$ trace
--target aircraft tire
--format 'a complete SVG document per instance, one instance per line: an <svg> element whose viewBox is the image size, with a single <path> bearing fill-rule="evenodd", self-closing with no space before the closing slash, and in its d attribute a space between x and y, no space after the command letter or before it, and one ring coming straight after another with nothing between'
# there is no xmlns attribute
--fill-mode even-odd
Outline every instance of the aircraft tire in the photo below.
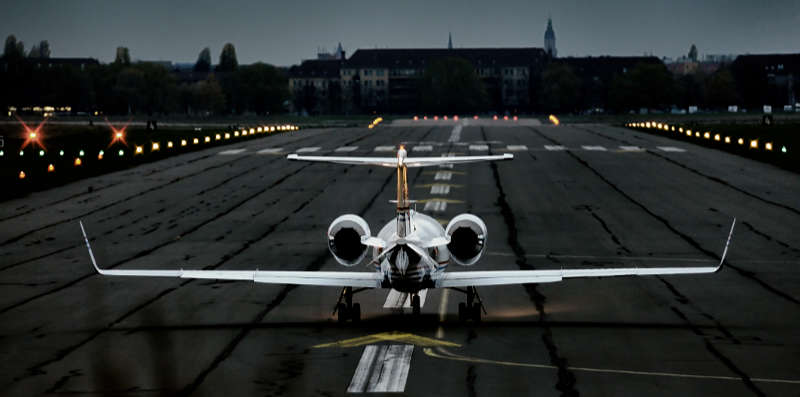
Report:
<svg viewBox="0 0 800 397"><path fill-rule="evenodd" d="M340 302L337 306L337 313L338 321L339 323L343 323L347 321L348 317L348 310L345 304Z"/></svg>
<svg viewBox="0 0 800 397"><path fill-rule="evenodd" d="M360 322L360 317L361 313L360 304L358 303L354 303L351 310L350 315L351 319L353 323L357 323Z"/></svg>

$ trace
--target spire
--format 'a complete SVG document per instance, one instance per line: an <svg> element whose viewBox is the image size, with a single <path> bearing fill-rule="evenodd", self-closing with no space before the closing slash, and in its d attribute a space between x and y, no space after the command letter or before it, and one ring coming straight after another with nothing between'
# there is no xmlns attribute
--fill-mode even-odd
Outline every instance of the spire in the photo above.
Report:
<svg viewBox="0 0 800 397"><path fill-rule="evenodd" d="M345 54L340 41L339 41L335 56L337 56L338 59L343 60L345 59Z"/></svg>
<svg viewBox="0 0 800 397"><path fill-rule="evenodd" d="M448 45L448 49L451 50L453 49L452 42L452 35L453 34L449 33Z"/></svg>
<svg viewBox="0 0 800 397"><path fill-rule="evenodd" d="M546 31L544 37L545 50L551 57L555 58L557 55L555 34L552 25L552 19L548 17L548 22Z"/></svg>

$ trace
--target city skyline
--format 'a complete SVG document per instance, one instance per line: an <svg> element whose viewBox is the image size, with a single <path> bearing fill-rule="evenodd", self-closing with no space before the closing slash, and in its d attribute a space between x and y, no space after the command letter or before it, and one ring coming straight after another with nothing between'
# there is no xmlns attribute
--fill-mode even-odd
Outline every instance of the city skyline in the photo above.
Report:
<svg viewBox="0 0 800 397"><path fill-rule="evenodd" d="M488 9L482 3L432 4L416 1L402 3L357 1L344 4L331 4L313 1L300 4L253 4L234 2L220 10L219 4L205 1L163 4L149 1L132 4L108 4L97 1L66 3L52 1L7 4L3 18L3 37L12 34L25 43L26 52L41 40L49 40L53 57L92 57L104 62L113 62L116 46L128 47L133 60L159 60L193 63L204 46L211 49L213 63L217 62L222 46L229 41L235 45L239 62L246 64L260 61L286 67L315 57L320 47L332 52L340 41L349 55L359 48L445 48L451 32L454 48L501 47L544 47L544 35L548 17L553 18L559 56L641 55L646 53L661 57L676 58L687 53L691 44L696 44L701 55L712 54L781 53L797 51L791 38L800 36L800 4L789 1L777 1L764 4L709 2L698 6L689 1L640 3L618 0L598 4L575 1L502 2Z"/></svg>

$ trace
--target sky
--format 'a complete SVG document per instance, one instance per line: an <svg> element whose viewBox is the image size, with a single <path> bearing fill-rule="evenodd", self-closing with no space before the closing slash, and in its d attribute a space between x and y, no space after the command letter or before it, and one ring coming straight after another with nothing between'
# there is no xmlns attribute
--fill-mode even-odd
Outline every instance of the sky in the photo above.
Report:
<svg viewBox="0 0 800 397"><path fill-rule="evenodd" d="M210 47L215 65L225 42L234 43L240 63L264 62L285 67L315 57L319 47L332 51L340 41L348 56L360 48L442 48L447 46L448 32L452 33L454 47L542 47L548 17L552 17L559 56L642 55L676 58L687 53L691 44L696 44L700 54L754 54L800 52L800 0L727 1L718 0L698 1L682 0L662 1L612 0L602 1L552 0L502 1L373 0L219 1L150 1L41 0L18 1L4 0L0 8L0 35L4 38L12 34L25 43L26 51L41 40L49 40L52 57L92 57L104 62L113 62L116 46L128 47L133 60L163 60L194 63L203 47Z"/></svg>

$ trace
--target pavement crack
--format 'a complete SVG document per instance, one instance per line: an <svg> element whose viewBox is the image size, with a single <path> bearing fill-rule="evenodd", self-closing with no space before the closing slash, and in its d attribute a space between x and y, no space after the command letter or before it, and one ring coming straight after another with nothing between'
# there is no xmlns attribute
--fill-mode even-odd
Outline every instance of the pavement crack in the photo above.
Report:
<svg viewBox="0 0 800 397"><path fill-rule="evenodd" d="M539 314L539 323L543 329L542 340L548 352L552 364L557 367L557 380L555 387L563 396L568 397L579 396L579 391L575 388L576 380L575 374L570 370L568 360L560 355L558 348L553 338L551 327L549 326L544 305L547 298L537 290L537 284L522 284ZM496 162L490 162L489 165L491 169L498 194L497 205L506 224L509 244L515 256L517 266L522 270L533 270L533 266L527 263L525 250L519 242L515 216L506 198L507 197L500 179L498 168ZM488 141L485 129L481 127L481 133L484 141Z"/></svg>
<svg viewBox="0 0 800 397"><path fill-rule="evenodd" d="M626 199L640 208L649 215L663 224L664 226L691 246L706 255L720 261L720 257L715 253L705 248L692 238L676 228L663 217L655 213L640 202L635 199L612 182L593 167L585 160L578 156L572 151L565 151L565 153L582 165ZM777 296L795 304L800 305L800 301L789 294L769 284L755 275L754 273L732 264L726 259L725 263L727 267L734 269L737 273L754 282L766 290ZM531 128L531 130L541 137L556 145L562 145L561 143L544 134L536 128Z"/></svg>
<svg viewBox="0 0 800 397"><path fill-rule="evenodd" d="M739 376L747 388L752 391L755 395L764 397L766 394L756 386L749 376L742 370L735 365L729 358L724 355L707 339L705 342L706 349L728 368Z"/></svg>

